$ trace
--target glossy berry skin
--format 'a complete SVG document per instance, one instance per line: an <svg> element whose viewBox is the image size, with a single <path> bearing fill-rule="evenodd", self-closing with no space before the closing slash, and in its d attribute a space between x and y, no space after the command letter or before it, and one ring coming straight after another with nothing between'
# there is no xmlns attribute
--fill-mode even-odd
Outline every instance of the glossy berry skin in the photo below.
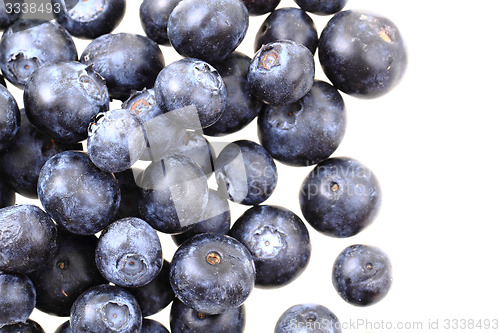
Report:
<svg viewBox="0 0 500 333"><path fill-rule="evenodd" d="M174 300L175 296L170 283L170 263L164 259L160 273L149 283L141 287L131 288L126 288L136 299L139 303L143 316L145 317L153 315L159 312L165 308Z"/></svg>
<svg viewBox="0 0 500 333"><path fill-rule="evenodd" d="M253 94L266 103L271 104L286 104L295 102L307 94L313 85L314 79L314 62L312 53L304 46L295 42L286 40L287 41L279 41L267 44L261 47L252 60L249 69L248 79Z"/></svg>
<svg viewBox="0 0 500 333"><path fill-rule="evenodd" d="M15 193L9 186L5 181L3 177L1 178L0 179L0 209L6 207L11 206L15 204Z"/></svg>
<svg viewBox="0 0 500 333"><path fill-rule="evenodd" d="M41 131L57 141L67 143L74 143L87 139L87 129L92 117L101 112L107 111L109 107L109 96L104 79L90 67L75 61L73 62L60 62L44 66L36 70L26 84L23 97L26 113L30 122Z"/></svg>
<svg viewBox="0 0 500 333"><path fill-rule="evenodd" d="M193 227L183 233L172 235L172 238L178 246L188 239L200 233L212 233L227 234L230 229L231 220L229 203L226 197L221 193L211 189L209 189L209 195L207 207L203 219L199 222L193 225Z"/></svg>
<svg viewBox="0 0 500 333"><path fill-rule="evenodd" d="M346 93L357 97L370 98L378 97L387 93L401 80L405 72L407 64L407 56L405 44L397 27L389 19L360 11L348 10L334 15L321 34L318 48L320 63L326 75L336 88Z"/></svg>
<svg viewBox="0 0 500 333"><path fill-rule="evenodd" d="M54 254L57 246L56 242L57 232L56 226L46 213L36 206L27 204L16 205L0 209L0 244L0 271L25 274L44 267Z"/></svg>
<svg viewBox="0 0 500 333"><path fill-rule="evenodd" d="M0 330L3 330L3 326L26 321L34 309L36 300L36 292L30 279L23 275L11 274L0 272L0 290L2 291L2 295L0 298Z"/></svg>
<svg viewBox="0 0 500 333"><path fill-rule="evenodd" d="M119 287L107 285L101 285L89 289L80 295L74 303L71 309L70 322L71 329L75 332L104 333L141 333L142 321L142 315L138 303L132 295L128 292Z"/></svg>
<svg viewBox="0 0 500 333"><path fill-rule="evenodd" d="M12 7L13 8L18 5L22 5L24 2L24 0L0 0L0 30L4 30L7 28L16 21L20 19L22 13L20 12L12 11L8 14L7 9L5 6L6 3L11 3Z"/></svg>
<svg viewBox="0 0 500 333"><path fill-rule="evenodd" d="M95 258L97 267L103 276L109 281L118 286L125 287L141 287L151 282L159 273L163 264L161 243L156 231L146 222L138 218L130 217L117 220L104 229L101 234L95 252Z"/></svg>
<svg viewBox="0 0 500 333"><path fill-rule="evenodd" d="M209 62L223 61L241 43L247 31L249 22L248 11L244 4L239 0L182 0L174 9L170 15L168 23L168 34L171 44L176 51L183 56L197 58Z"/></svg>
<svg viewBox="0 0 500 333"><path fill-rule="evenodd" d="M303 10L317 15L331 15L338 12L344 8L348 0L294 0L297 5Z"/></svg>
<svg viewBox="0 0 500 333"><path fill-rule="evenodd" d="M51 259L47 261L43 267L28 275L36 288L37 298L36 308L46 313L58 316L69 316L71 307L73 303L79 295L89 288L98 285L103 284L108 282L101 276L96 266L94 253L97 243L97 239L94 235L88 236L83 236L72 234L58 227L57 250L55 254Z"/></svg>
<svg viewBox="0 0 500 333"><path fill-rule="evenodd" d="M233 238L225 235L205 233L197 235L182 243L175 253L171 262L170 281L175 294L180 301L199 312L207 314L217 314L240 306L247 298L253 289L255 281L255 267L251 255L244 245Z"/></svg>
<svg viewBox="0 0 500 333"><path fill-rule="evenodd" d="M0 332L5 333L45 333L45 332L41 326L36 322L32 320L28 319L27 321L5 326L0 329ZM56 331L56 333L62 333L57 331ZM72 332L68 332L66 333L70 333Z"/></svg>
<svg viewBox="0 0 500 333"><path fill-rule="evenodd" d="M140 197L141 189L138 184L137 180L142 172L142 170L137 168L131 168L124 171L114 174L119 186L121 195L120 205L116 217L119 219L127 217L141 217L139 209L138 202Z"/></svg>
<svg viewBox="0 0 500 333"><path fill-rule="evenodd" d="M344 102L339 92L331 85L322 81L315 81L310 91L297 102L284 105L264 105L258 117L258 135L260 142L273 158L285 164L295 166L308 166L316 164L326 159L337 149L343 138L346 128L346 115Z"/></svg>
<svg viewBox="0 0 500 333"><path fill-rule="evenodd" d="M22 19L17 21L5 30L0 42L0 67L5 78L17 87L22 88L34 71L43 64L60 61L72 61L77 60L78 54L74 43L70 35L62 26L55 22L42 20L26 20Z"/></svg>
<svg viewBox="0 0 500 333"><path fill-rule="evenodd" d="M169 17L175 7L181 0L143 0L140 7L140 18L142 27L147 36L159 44L166 45L170 45L167 29Z"/></svg>
<svg viewBox="0 0 500 333"><path fill-rule="evenodd" d="M213 124L220 118L225 109L227 94L225 85L219 73L209 64L203 61L193 58L186 58L174 62L165 67L157 76L155 86L155 95L159 106L164 113L168 113L167 117L184 128L191 129L197 129L204 128Z"/></svg>
<svg viewBox="0 0 500 333"><path fill-rule="evenodd" d="M38 185L38 194L43 207L57 224L74 233L84 235L94 234L103 229L114 219L120 204L120 194L119 187L114 176L99 169L92 163L87 154L83 152L65 151L54 156L45 164L40 173Z"/></svg>
<svg viewBox="0 0 500 333"><path fill-rule="evenodd" d="M87 150L90 158L97 167L106 172L114 173L123 171L130 168L134 163L138 161L146 148L146 141L144 135L144 129L139 117L134 113L128 110L121 109L117 109L106 112L97 114L92 120L88 128Z"/></svg>
<svg viewBox="0 0 500 333"><path fill-rule="evenodd" d="M10 92L4 86L0 86L0 151L5 150L12 142L19 129L20 125L20 114L18 106L16 101Z"/></svg>
<svg viewBox="0 0 500 333"><path fill-rule="evenodd" d="M335 315L327 308L318 304L298 304L289 308L281 315L276 324L274 332L277 333L341 333L341 323Z"/></svg>
<svg viewBox="0 0 500 333"><path fill-rule="evenodd" d="M140 183L142 189L139 207L142 218L157 230L162 232L174 234L186 231L195 223L201 220L208 203L208 188L207 179L200 167L189 157L177 153L165 156L162 160L150 164L143 174Z"/></svg>
<svg viewBox="0 0 500 333"><path fill-rule="evenodd" d="M28 198L38 198L37 191L37 185L40 171L44 164L53 156L65 150L82 150L82 144L63 144L55 141L35 128L29 121L23 109L21 111L21 126L12 144L6 149L0 152L0 173L2 173L2 177L14 191Z"/></svg>
<svg viewBox="0 0 500 333"><path fill-rule="evenodd" d="M271 12L277 7L281 0L242 0L243 2L246 6L250 15L256 16Z"/></svg>
<svg viewBox="0 0 500 333"><path fill-rule="evenodd" d="M302 221L297 215L285 208L277 206L267 206L263 205L250 208L235 222L228 234L244 244L252 255L256 269L256 286L274 288L288 284L298 277L305 269L309 261L311 253L311 245L308 230Z"/></svg>
<svg viewBox="0 0 500 333"><path fill-rule="evenodd" d="M260 49L262 45L281 40L291 40L305 46L314 54L316 50L318 42L318 34L314 22L306 12L297 8L288 7L278 9L272 12L261 25L258 31L255 39L254 48L256 52Z"/></svg>
<svg viewBox="0 0 500 333"><path fill-rule="evenodd" d="M238 52L234 52L224 60L213 64L214 68L218 71L222 78L226 88L227 94L227 98L226 109L220 118L213 124L203 129L204 134L212 136L221 136L235 132L247 126L257 115L262 106L262 102L254 96L251 92L247 78L248 74L248 70L251 60L248 56Z"/></svg>
<svg viewBox="0 0 500 333"><path fill-rule="evenodd" d="M52 5L60 4L61 10L53 13L58 23L62 25L72 36L89 39L93 39L113 31L123 19L125 12L126 4L126 0L103 0L79 1L75 3L69 0L52 0Z"/></svg>
<svg viewBox="0 0 500 333"><path fill-rule="evenodd" d="M220 153L215 162L215 172L218 185L220 190L226 193L229 199L235 202L247 205L255 205L263 202L271 196L277 184L277 168L270 154L261 146L253 141L245 140L239 140L227 145Z"/></svg>
<svg viewBox="0 0 500 333"><path fill-rule="evenodd" d="M343 250L339 255L335 261L332 274L332 281L335 288L341 297L347 302L353 305L360 306L366 306L374 304L378 302L386 296L392 284L392 269L390 261L387 255L380 249L376 247L365 245L352 245Z"/></svg>
<svg viewBox="0 0 500 333"><path fill-rule="evenodd" d="M173 303L170 314L170 326L173 333L202 333L206 332L215 333L239 333L243 332L245 325L245 308L243 304L239 307L230 309L219 314L210 315L199 312L187 306L177 299Z"/></svg>
<svg viewBox="0 0 500 333"><path fill-rule="evenodd" d="M86 65L92 65L94 70L104 78L111 98L124 100L128 98L133 91L140 91L144 88L152 88L154 84L156 76L164 68L164 60L163 55L158 45L150 39L144 36L126 33L120 33L116 34L105 34L95 39L86 47L81 56L80 61Z"/></svg>
<svg viewBox="0 0 500 333"><path fill-rule="evenodd" d="M141 333L170 333L167 328L160 323L154 320L148 319L143 319L142 328Z"/></svg>
<svg viewBox="0 0 500 333"><path fill-rule="evenodd" d="M303 181L299 196L300 205L303 215L310 225L320 232L329 236L342 238L354 236L368 226L375 218L381 202L381 190L375 175L365 166L358 161L348 157L340 157L327 159L316 166Z"/></svg>

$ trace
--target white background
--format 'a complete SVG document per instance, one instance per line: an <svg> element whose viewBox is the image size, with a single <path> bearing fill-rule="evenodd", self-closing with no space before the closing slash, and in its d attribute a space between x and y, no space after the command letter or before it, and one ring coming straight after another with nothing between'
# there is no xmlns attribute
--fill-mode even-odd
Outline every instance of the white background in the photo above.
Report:
<svg viewBox="0 0 500 333"><path fill-rule="evenodd" d="M348 156L358 159L377 175L383 191L383 202L378 217L370 227L352 238L338 239L327 237L309 227L312 243L312 258L306 271L289 286L273 290L255 289L246 303L247 315L246 333L271 332L281 313L291 306L300 303L318 303L328 307L344 322L364 320L372 324L347 327L343 332L427 332L429 320L439 320L439 332L446 331L446 319L500 319L499 254L500 163L498 157L500 109L498 104L500 71L498 49L500 43L498 19L500 4L495 0L485 1L444 0L428 2L405 0L350 0L345 8L365 9L388 17L398 25L408 46L409 62L407 73L400 85L389 94L374 100L359 100L344 95L348 113L347 133L335 156ZM394 283L389 295L377 305L364 308L354 307L341 300L331 284L331 269L336 256L346 247L357 242L381 247L391 258L394 271ZM299 185L311 168L291 168L278 163L279 179L276 191L266 203L285 206L301 216L298 200ZM139 19L139 0L128 0L126 18L115 31L143 34ZM238 50L252 57L254 36L265 16L251 18L247 36ZM50 333L66 319L47 316L35 310L31 318L39 322ZM241 132L223 139L229 141L244 138L257 141L255 121ZM170 260L176 248L168 235L162 235L165 259ZM167 64L180 58L171 47L162 47ZM169 308L152 317L168 326ZM329 18L312 15L319 33ZM233 221L248 207L231 204ZM396 330L399 322L423 326ZM18 102L22 106L22 92L10 86ZM327 80L317 62L316 79ZM77 47L80 54L90 41L77 41ZM283 0L280 7L296 6L292 0ZM468 327L465 331L494 331ZM18 197L18 203L29 202Z"/></svg>

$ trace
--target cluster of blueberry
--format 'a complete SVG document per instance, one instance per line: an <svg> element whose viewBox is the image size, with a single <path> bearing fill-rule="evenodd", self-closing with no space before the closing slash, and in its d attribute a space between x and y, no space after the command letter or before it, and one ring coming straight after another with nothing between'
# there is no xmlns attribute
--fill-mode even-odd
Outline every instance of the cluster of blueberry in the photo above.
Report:
<svg viewBox="0 0 500 333"><path fill-rule="evenodd" d="M347 0L294 0L300 8L276 8L281 0L144 0L140 8L140 18L146 36L112 32L125 14L125 0L51 0L62 9L54 14L57 20L21 19L17 13L1 12L5 1L0 1L0 27L5 30L0 42L0 69L9 83L23 89L23 110L2 82L0 95L0 332L45 332L36 322L28 319L35 307L48 314L71 317L56 332L136 333L169 332L162 324L145 318L171 305L170 326L171 332L242 332L245 325L245 302L254 287L275 288L289 284L305 270L312 253L308 229L300 217L285 207L262 204L273 194L278 178L275 160L290 166L315 166L302 183L299 196L301 212L308 224L325 235L340 238L355 236L373 221L380 207L380 187L374 174L355 158L331 157L342 141L346 127L345 105L341 93L371 99L387 93L401 80L407 64L405 45L395 25L388 19L359 11L343 10ZM333 285L345 302L360 306L375 304L388 293L392 281L390 260L382 250L368 245L351 245L336 258L332 274ZM317 304L299 304L288 309L277 321L275 333L340 332L339 320L329 309ZM259 143L244 139L232 142L218 152L205 136L222 136L237 132L257 118ZM270 13L258 31L253 59L235 51L247 33L249 16ZM164 259L158 232L170 234L178 247L170 263ZM184 58L166 65L159 45L170 45ZM319 38L313 21L307 13L332 16ZM228 200L251 207L232 224ZM316 80L313 55L317 49L321 66L331 83ZM92 39L79 58L72 37ZM40 200L41 206L15 203L15 194ZM123 101L120 109L109 109L113 99ZM218 190L209 189L209 177L214 176ZM138 160L150 163L144 170L135 167Z"/></svg>

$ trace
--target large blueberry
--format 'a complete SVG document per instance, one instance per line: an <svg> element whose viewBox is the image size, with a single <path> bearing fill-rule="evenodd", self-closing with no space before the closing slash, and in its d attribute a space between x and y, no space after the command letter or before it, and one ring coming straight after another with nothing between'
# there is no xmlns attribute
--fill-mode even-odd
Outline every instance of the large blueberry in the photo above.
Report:
<svg viewBox="0 0 500 333"><path fill-rule="evenodd" d="M344 102L339 92L331 85L322 81L316 81L309 93L296 102L284 105L264 105L259 115L258 122L258 134L260 142L273 157L283 163L295 166L310 166L325 160L337 149L343 138L346 127L346 115Z"/></svg>
<svg viewBox="0 0 500 333"><path fill-rule="evenodd" d="M102 231L95 252L95 259L99 270L106 279L116 285L124 287L140 287L149 283L159 274L163 264L161 243L156 231L146 222L138 218L130 217L121 219L112 223Z"/></svg>
<svg viewBox="0 0 500 333"><path fill-rule="evenodd" d="M99 169L93 164L87 154L83 152L65 151L54 156L45 164L40 173L38 185L38 195L43 206L56 223L73 233L85 235L91 235L105 228L114 219L120 205L120 192L119 187L114 176Z"/></svg>
<svg viewBox="0 0 500 333"><path fill-rule="evenodd" d="M298 304L289 308L281 315L276 324L274 332L277 333L341 333L341 323L335 315L327 308L318 304Z"/></svg>
<svg viewBox="0 0 500 333"><path fill-rule="evenodd" d="M182 0L174 9L170 15L168 23L168 34L171 44L177 52L186 57L192 57L201 59L210 62L223 60L241 43L247 31L249 22L248 10L240 0Z"/></svg>
<svg viewBox="0 0 500 333"><path fill-rule="evenodd" d="M348 303L358 306L364 306L371 305L378 302L387 295L392 284L392 269L390 261L387 255L380 249L374 246L362 245L352 245L343 250L338 256L334 264L332 275L332 281L335 288L341 297Z"/></svg>
<svg viewBox="0 0 500 333"><path fill-rule="evenodd" d="M326 75L337 89L357 97L372 98L380 96L390 91L402 78L405 72L407 64L407 56L405 44L397 27L389 19L361 11L347 10L334 15L321 33L318 49L320 62Z"/></svg>
<svg viewBox="0 0 500 333"><path fill-rule="evenodd" d="M33 205L24 204L6 207L0 210L0 271L6 272L25 273L31 272L41 268L47 263L54 254L56 250L56 244L57 231L56 226L48 215L38 207Z"/></svg>
<svg viewBox="0 0 500 333"><path fill-rule="evenodd" d="M20 126L20 114L18 106L16 101L10 92L4 86L0 86L0 151L4 150L12 143L14 138L18 131Z"/></svg>
<svg viewBox="0 0 500 333"><path fill-rule="evenodd" d="M180 301L199 312L207 314L217 314L239 306L247 299L255 284L255 267L251 255L246 247L232 237L225 235L205 233L197 235L182 243L175 253L171 262L170 280L173 290Z"/></svg>
<svg viewBox="0 0 500 333"><path fill-rule="evenodd" d="M303 182L299 196L301 210L306 220L318 231L333 237L349 237L358 233L369 225L374 219L379 209L381 198L381 192L379 184L373 172L357 160L345 157L340 157L328 159L319 164L311 171Z"/></svg>
<svg viewBox="0 0 500 333"><path fill-rule="evenodd" d="M3 331L3 326L26 321L34 309L36 300L36 293L33 285L29 278L23 275L11 274L0 272L0 289L2 292L0 299L0 331Z"/></svg>

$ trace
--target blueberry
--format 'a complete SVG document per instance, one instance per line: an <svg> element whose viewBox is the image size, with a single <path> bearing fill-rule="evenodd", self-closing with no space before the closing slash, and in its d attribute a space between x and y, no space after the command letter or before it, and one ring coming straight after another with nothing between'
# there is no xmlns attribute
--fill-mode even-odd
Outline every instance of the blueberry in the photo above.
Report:
<svg viewBox="0 0 500 333"><path fill-rule="evenodd" d="M121 196L120 205L116 216L117 218L134 217L141 218L138 202L140 198L141 193L141 189L137 183L137 179L141 176L142 170L135 168L131 168L124 171L114 174L118 183L120 190Z"/></svg>
<svg viewBox="0 0 500 333"><path fill-rule="evenodd" d="M17 134L13 143L5 150L0 152L0 170L5 180L14 191L28 198L38 198L37 191L37 185L40 172L44 164L53 156L63 151L72 149L77 150L82 150L82 144L64 144L55 141L35 128L29 121L23 109L21 111L21 126Z"/></svg>
<svg viewBox="0 0 500 333"><path fill-rule="evenodd" d="M343 250L339 255L335 261L332 274L332 281L335 288L341 297L347 302L353 305L360 306L365 306L374 304L378 302L386 296L392 284L392 270L390 261L387 255L380 249L376 247L365 245L352 245Z"/></svg>
<svg viewBox="0 0 500 333"><path fill-rule="evenodd" d="M150 319L143 319L142 328L141 333L169 333L169 332L166 327L165 327L160 323L154 320Z"/></svg>
<svg viewBox="0 0 500 333"><path fill-rule="evenodd" d="M174 300L175 296L170 283L170 263L164 259L160 273L149 283L141 287L131 288L125 288L138 300L143 316L146 317L155 314L162 310L166 307Z"/></svg>
<svg viewBox="0 0 500 333"><path fill-rule="evenodd" d="M170 314L170 326L173 333L202 333L206 332L215 333L239 333L243 332L245 325L245 309L244 305L230 309L219 314L210 315L199 312L187 306L177 299L173 303Z"/></svg>
<svg viewBox="0 0 500 333"><path fill-rule="evenodd" d="M24 86L34 70L44 64L59 61L70 61L77 60L78 56L75 45L70 35L62 26L55 22L42 20L27 20L21 19L12 24L3 34L0 43L0 67L6 79L15 85L21 88Z"/></svg>
<svg viewBox="0 0 500 333"><path fill-rule="evenodd" d="M219 189L228 194L229 199L235 202L247 205L255 205L263 202L271 196L277 184L277 168L271 156L263 147L253 141L245 140L239 140L227 145L219 154L215 162L215 173Z"/></svg>
<svg viewBox="0 0 500 333"><path fill-rule="evenodd" d="M198 131L183 131L183 133L179 135L177 145L169 149L168 153L178 153L190 157L202 170L208 179L214 170L215 150L211 143Z"/></svg>
<svg viewBox="0 0 500 333"><path fill-rule="evenodd" d="M162 253L162 249L159 238L154 229L146 222L138 218L130 217L117 220L104 229L101 234L95 252L95 259L99 270L104 277L109 281L118 286L125 287L140 287L149 283L159 274L163 264Z"/></svg>
<svg viewBox="0 0 500 333"><path fill-rule="evenodd" d="M32 320L28 319L28 320L24 322L20 322L15 324L4 326L0 329L0 332L5 333L45 333L45 332L41 326L36 322ZM56 331L56 333L62 333L64 332L60 332ZM69 332L65 332L67 333L71 333L70 330Z"/></svg>
<svg viewBox="0 0 500 333"><path fill-rule="evenodd" d="M109 98L104 79L90 67L76 62L60 62L44 66L34 71L24 90L24 104L28 118L33 125L48 136L60 142L72 143L87 139L87 129L92 117L101 112L107 111L109 107Z"/></svg>
<svg viewBox="0 0 500 333"><path fill-rule="evenodd" d="M18 131L20 126L20 114L18 106L16 101L10 92L4 86L0 86L0 151L4 150L12 143L14 138Z"/></svg>
<svg viewBox="0 0 500 333"><path fill-rule="evenodd" d="M321 33L319 45L319 60L326 75L336 88L344 92L358 97L371 98L378 97L390 91L403 77L407 64L407 56L405 44L397 27L389 19L360 11L347 10L334 15Z"/></svg>
<svg viewBox="0 0 500 333"><path fill-rule="evenodd" d="M286 40L287 41L279 41L263 45L255 55L250 65L249 69L248 80L253 94L268 104L286 104L295 102L308 93L312 86L314 81L314 62L312 53L304 46L295 42Z"/></svg>
<svg viewBox="0 0 500 333"><path fill-rule="evenodd" d="M2 294L0 298L0 329L3 330L3 326L26 321L34 309L36 300L36 293L33 285L29 278L23 275L11 274L0 272L0 290L2 290Z"/></svg>
<svg viewBox="0 0 500 333"><path fill-rule="evenodd" d="M226 197L219 192L210 189L207 207L202 221L197 223L187 231L180 234L172 235L174 242L179 245L189 238L201 233L214 233L227 234L229 231L231 222L230 209L229 204Z"/></svg>
<svg viewBox="0 0 500 333"><path fill-rule="evenodd" d="M338 12L344 8L348 0L294 0L300 8L308 12L313 13L317 15L331 15Z"/></svg>
<svg viewBox="0 0 500 333"><path fill-rule="evenodd" d="M220 118L213 124L203 129L204 134L212 136L220 136L236 132L248 125L258 114L262 106L262 102L254 96L251 92L247 77L251 59L242 53L234 52L224 60L213 64L214 68L218 71L222 78L226 88L227 94L227 98L226 109Z"/></svg>
<svg viewBox="0 0 500 333"><path fill-rule="evenodd" d="M170 280L173 290L180 301L199 312L207 314L217 314L240 306L248 297L254 286L255 280L255 267L251 255L244 245L233 238L225 235L205 233L197 235L182 243L175 253L171 262Z"/></svg>
<svg viewBox="0 0 500 333"><path fill-rule="evenodd" d="M330 158L319 164L311 171L303 182L299 196L301 210L306 220L318 231L332 237L349 237L358 233L369 225L374 219L379 209L381 198L380 186L375 176L366 166L351 158L341 157L337 158Z"/></svg>
<svg viewBox="0 0 500 333"><path fill-rule="evenodd" d="M90 158L95 165L102 170L111 173L120 172L130 168L134 163L138 161L146 148L146 144L143 125L138 116L129 110L119 109L109 111L97 114L92 120L88 128L87 150Z"/></svg>
<svg viewBox="0 0 500 333"><path fill-rule="evenodd" d="M296 42L305 46L314 54L318 44L318 34L314 22L306 12L297 8L287 7L275 10L264 20L257 33L255 40L254 47L255 51L258 51L261 47L263 45L281 40L291 40Z"/></svg>
<svg viewBox="0 0 500 333"><path fill-rule="evenodd" d="M6 5L5 7L6 2L12 5L12 9L13 8L17 6L21 6L24 2L24 0L0 0L0 30L4 30L7 28L16 21L20 19L21 17L22 12L21 11L7 10Z"/></svg>
<svg viewBox="0 0 500 333"><path fill-rule="evenodd" d="M274 332L277 333L341 333L341 324L336 316L327 308L318 304L298 304L289 308L281 315L276 324Z"/></svg>
<svg viewBox="0 0 500 333"><path fill-rule="evenodd" d="M45 265L55 253L57 232L56 226L47 214L35 205L22 204L8 207L0 209L0 271L19 273L25 274L39 269Z"/></svg>
<svg viewBox="0 0 500 333"><path fill-rule="evenodd" d="M139 182L142 189L139 207L142 217L158 231L175 234L186 231L195 223L201 220L208 203L208 188L207 179L200 167L189 157L177 153L165 156L162 160L150 164L143 174Z"/></svg>
<svg viewBox="0 0 500 333"><path fill-rule="evenodd" d="M175 7L181 0L143 0L140 7L140 19L142 27L147 36L159 44L166 45L170 45L167 29L169 17Z"/></svg>
<svg viewBox="0 0 500 333"><path fill-rule="evenodd" d="M243 2L246 6L250 15L255 15L253 16L262 15L271 12L278 6L281 0L242 0Z"/></svg>
<svg viewBox="0 0 500 333"><path fill-rule="evenodd" d="M120 194L119 187L114 176L99 169L92 163L87 154L83 152L65 151L54 156L48 160L41 170L38 185L38 192L40 200L44 208L55 221L55 222L69 231L77 234L88 235L94 234L103 229L114 219L120 204Z"/></svg>
<svg viewBox="0 0 500 333"><path fill-rule="evenodd" d="M71 308L70 325L73 332L111 333L109 332L122 333L140 333L142 325L142 315L138 303L130 293L116 286L104 285L100 285L87 290L78 297Z"/></svg>
<svg viewBox="0 0 500 333"><path fill-rule="evenodd" d="M328 158L338 147L343 138L346 127L346 116L344 102L339 92L331 85L322 81L315 81L309 93L296 102L284 105L264 105L258 119L258 134L260 142L273 158L285 164L296 166L308 166L316 164Z"/></svg>
<svg viewBox="0 0 500 333"><path fill-rule="evenodd" d="M168 35L172 46L178 53L186 57L198 58L208 62L221 61L234 51L244 38L247 31L249 22L248 11L244 4L239 0L182 0L174 9L170 15L168 23Z"/></svg>
<svg viewBox="0 0 500 333"><path fill-rule="evenodd" d="M133 91L140 91L144 88L153 88L155 79L158 74L164 67L164 58L161 50L155 42L144 36L125 33L119 33L117 34L105 34L95 39L86 47L81 56L80 61L86 65L92 65L94 70L104 78L111 98L124 100L128 98Z"/></svg>
<svg viewBox="0 0 500 333"><path fill-rule="evenodd" d="M213 124L220 118L225 109L227 95L225 85L219 73L212 66L205 62L194 58L189 58L176 61L168 65L157 76L155 86L155 95L158 103L163 112L168 112L167 116L179 125L189 129L197 129L204 128ZM189 2L184 0L182 3Z"/></svg>
<svg viewBox="0 0 500 333"><path fill-rule="evenodd" d="M308 230L302 221L297 215L285 208L277 206L254 206L246 211L233 225L229 234L246 246L252 255L256 269L256 286L263 287L280 287L290 283L304 271L310 259L311 247Z"/></svg>
<svg viewBox="0 0 500 333"><path fill-rule="evenodd" d="M53 257L45 262L43 267L28 275L35 286L37 297L36 308L44 312L58 316L69 316L72 304L80 294L89 288L98 285L108 283L101 275L98 270L95 261L95 249L97 245L97 239L94 235L88 236L83 236L72 234L58 227L57 250Z"/></svg>
<svg viewBox="0 0 500 333"><path fill-rule="evenodd" d="M126 0L88 0L76 2L72 0L52 0L52 6L59 4L60 10L53 11L55 17L58 23L62 25L70 34L76 37L83 38L92 39L111 32L117 27L124 17L126 5Z"/></svg>
<svg viewBox="0 0 500 333"><path fill-rule="evenodd" d="M12 190L6 182L3 177L1 178L0 179L0 209L6 207L14 205L16 199L14 190Z"/></svg>

